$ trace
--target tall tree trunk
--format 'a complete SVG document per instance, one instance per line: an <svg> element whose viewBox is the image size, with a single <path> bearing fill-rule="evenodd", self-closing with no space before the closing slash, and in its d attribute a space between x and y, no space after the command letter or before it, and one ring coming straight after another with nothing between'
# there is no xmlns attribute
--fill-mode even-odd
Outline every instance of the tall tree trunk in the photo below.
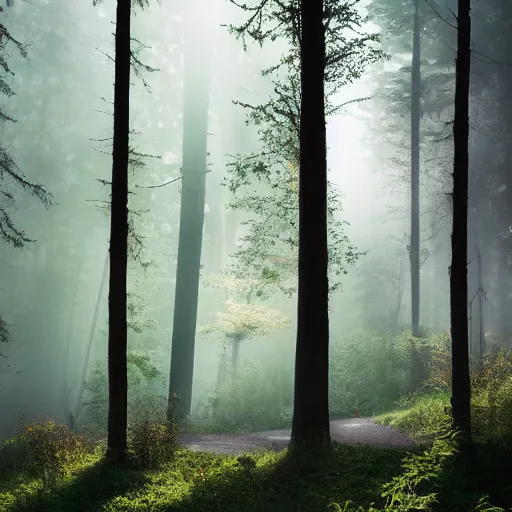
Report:
<svg viewBox="0 0 512 512"><path fill-rule="evenodd" d="M183 164L179 241L177 264L169 388L169 407L174 407L174 413L179 420L183 420L190 415L191 405L198 298L205 201L208 114L209 98L209 51L205 34L208 18L205 11L206 5L197 0L189 3L186 14L188 20L194 21L195 30L190 29L185 33L184 64Z"/></svg>
<svg viewBox="0 0 512 512"><path fill-rule="evenodd" d="M419 193L420 155L420 126L421 66L420 62L421 54L420 17L420 0L415 0L415 7L413 33L413 38L411 108L411 234L410 257L411 281L411 294L412 332L413 336L419 336L420 304L420 238Z"/></svg>
<svg viewBox="0 0 512 512"><path fill-rule="evenodd" d="M127 431L127 264L128 242L128 183L130 72L131 51L130 46L131 0L117 0L115 47L114 127L111 196L110 268L109 285L108 368L108 380L109 396L107 450L106 455L111 461L122 462L126 459Z"/></svg>
<svg viewBox="0 0 512 512"><path fill-rule="evenodd" d="M450 272L451 345L452 365L452 413L455 426L460 429L468 440L471 434L470 407L470 387L468 329L467 243L468 208L469 120L470 54L471 21L470 16L470 0L458 0L458 25L457 46L454 125L453 216L452 245L452 256Z"/></svg>
<svg viewBox="0 0 512 512"><path fill-rule="evenodd" d="M301 0L301 102L300 135L299 202L298 311L295 370L294 407L291 440L292 446L306 445L311 446L329 446L330 440L328 389L329 347L327 217L327 178L324 82L325 66L325 31L323 23L324 2L320 0Z"/></svg>

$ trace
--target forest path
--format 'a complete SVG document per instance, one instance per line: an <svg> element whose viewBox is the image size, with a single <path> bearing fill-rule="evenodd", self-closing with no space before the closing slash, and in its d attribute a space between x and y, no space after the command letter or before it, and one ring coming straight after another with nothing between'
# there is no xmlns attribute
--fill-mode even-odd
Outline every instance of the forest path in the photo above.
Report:
<svg viewBox="0 0 512 512"><path fill-rule="evenodd" d="M274 430L247 434L241 434L185 435L180 437L180 443L185 447L194 451L199 451L228 454L239 454L254 451L260 449L272 449L278 451L287 447L290 439L291 430ZM395 448L409 449L415 447L416 443L406 435L389 426L379 425L371 418L356 418L330 421L331 439L343 444L354 445L358 444L383 448Z"/></svg>

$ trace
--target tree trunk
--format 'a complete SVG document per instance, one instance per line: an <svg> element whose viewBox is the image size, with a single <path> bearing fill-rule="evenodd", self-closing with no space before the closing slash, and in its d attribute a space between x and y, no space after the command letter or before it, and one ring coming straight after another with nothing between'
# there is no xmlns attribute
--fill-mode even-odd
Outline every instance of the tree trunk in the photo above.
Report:
<svg viewBox="0 0 512 512"><path fill-rule="evenodd" d="M452 412L455 427L459 428L466 438L470 439L470 386L468 332L467 239L468 209L468 185L469 107L470 67L470 37L471 31L470 8L470 0L458 0L458 25L457 46L454 125L453 216L452 245L452 256L450 274L451 343L452 365Z"/></svg>
<svg viewBox="0 0 512 512"><path fill-rule="evenodd" d="M324 83L325 63L325 35L323 21L324 2L317 0L301 0L301 100L300 133L299 205L298 309L295 372L294 405L291 439L291 446L306 445L312 447L330 446L330 437L328 395L329 343L327 252L327 179Z"/></svg>
<svg viewBox="0 0 512 512"><path fill-rule="evenodd" d="M190 415L192 391L196 327L205 202L208 114L209 98L209 53L205 31L207 24L206 6L202 2L196 1L190 3L186 18L195 22L195 30L190 29L185 33L184 64L183 164L179 241L177 263L169 391L168 401L178 419L183 420Z"/></svg>
<svg viewBox="0 0 512 512"><path fill-rule="evenodd" d="M109 395L107 449L106 455L111 461L124 462L126 456L127 430L127 263L128 241L128 178L130 63L131 59L130 36L131 0L117 0L115 46L114 126L111 196L110 265L109 290L108 363L108 381Z"/></svg>
<svg viewBox="0 0 512 512"><path fill-rule="evenodd" d="M419 185L420 163L420 122L421 70L420 66L421 48L419 0L415 0L413 38L411 108L411 234L410 257L411 281L411 294L412 332L413 336L419 336L420 304L420 229L419 206Z"/></svg>

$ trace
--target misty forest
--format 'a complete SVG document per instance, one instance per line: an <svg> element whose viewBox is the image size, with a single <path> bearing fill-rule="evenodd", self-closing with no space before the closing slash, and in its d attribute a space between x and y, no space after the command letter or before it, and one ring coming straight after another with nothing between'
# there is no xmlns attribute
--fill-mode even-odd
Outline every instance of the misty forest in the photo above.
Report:
<svg viewBox="0 0 512 512"><path fill-rule="evenodd" d="M512 509L512 1L505 0L0 0L0 512L184 511L495 512Z"/></svg>

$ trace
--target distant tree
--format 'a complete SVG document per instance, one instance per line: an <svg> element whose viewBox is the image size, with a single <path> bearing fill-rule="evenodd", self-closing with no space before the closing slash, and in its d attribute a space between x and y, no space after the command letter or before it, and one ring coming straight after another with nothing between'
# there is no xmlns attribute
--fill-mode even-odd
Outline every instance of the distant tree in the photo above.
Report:
<svg viewBox="0 0 512 512"><path fill-rule="evenodd" d="M185 420L190 414L191 406L198 297L204 218L207 163L207 132L208 122L210 69L208 41L205 32L208 25L208 11L207 2L189 1L184 15L197 29L187 31L184 35L184 62L183 153L180 221L173 323L170 374L168 398L169 407L179 420Z"/></svg>
<svg viewBox="0 0 512 512"><path fill-rule="evenodd" d="M471 34L470 0L458 0L458 23L455 89L455 111L453 131L454 144L453 202L452 255L450 270L451 347L452 361L452 413L455 426L469 439L471 435L470 404L470 382L468 332L467 237L468 211L469 125L469 98L470 80Z"/></svg>
<svg viewBox="0 0 512 512"><path fill-rule="evenodd" d="M420 12L420 0L415 0L415 6L413 28L413 42L411 88L411 211L410 252L411 287L411 311L412 315L411 322L413 336L419 336L420 306L420 191L420 140L421 100L421 35Z"/></svg>
<svg viewBox="0 0 512 512"><path fill-rule="evenodd" d="M2 181L0 188L0 239L8 245L20 249L25 247L27 243L33 242L25 232L17 227L12 217L12 212L16 211L16 190L21 188L36 198L47 208L52 204L53 196L40 184L30 181L17 166L8 149L5 145L0 145L0 177ZM8 65L9 47L13 47L23 58L28 58L27 50L23 44L12 36L4 24L0 22L0 59L1 63L0 80L0 92L8 97L14 96L15 92L11 87L9 78L15 74ZM10 341L10 334L6 321L0 317L0 344ZM0 106L0 122L9 122L14 123L17 121ZM7 7L12 6L12 2L7 1Z"/></svg>
<svg viewBox="0 0 512 512"><path fill-rule="evenodd" d="M289 324L288 318L279 310L267 307L261 304L260 298L264 295L264 291L268 286L268 281L245 278L237 278L232 276L219 274L212 274L206 280L205 285L225 291L227 299L224 304L224 309L216 313L214 321L210 324L202 327L200 332L204 334L220 336L222 344L222 350L217 382L217 389L221 385L224 379L228 348L231 348L231 366L233 380L235 380L239 363L239 354L241 345L243 341L255 336L265 336L279 331Z"/></svg>

